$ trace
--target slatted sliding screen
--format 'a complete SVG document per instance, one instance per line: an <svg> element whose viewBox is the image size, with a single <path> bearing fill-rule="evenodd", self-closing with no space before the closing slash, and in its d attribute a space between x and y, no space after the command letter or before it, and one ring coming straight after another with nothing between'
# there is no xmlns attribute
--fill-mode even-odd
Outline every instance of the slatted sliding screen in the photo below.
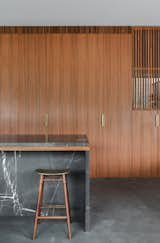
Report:
<svg viewBox="0 0 160 243"><path fill-rule="evenodd" d="M144 27L140 28L134 28L133 33L133 64L132 68L133 88L133 109L152 110L160 108L160 28L149 27L149 28Z"/></svg>

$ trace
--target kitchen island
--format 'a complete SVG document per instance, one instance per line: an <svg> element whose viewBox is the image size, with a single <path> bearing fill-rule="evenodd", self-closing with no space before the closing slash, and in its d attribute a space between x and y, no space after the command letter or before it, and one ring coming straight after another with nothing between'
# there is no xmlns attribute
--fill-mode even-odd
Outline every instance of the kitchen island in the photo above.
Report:
<svg viewBox="0 0 160 243"><path fill-rule="evenodd" d="M87 137L84 135L8 135L0 135L0 148L1 152L0 175L1 180L0 181L1 185L0 190L0 215L15 215L19 216L28 215L34 215L36 204L39 178L35 171L36 168L59 169L70 169L70 174L68 180L72 220L75 221L82 222L84 226L85 231L89 231L90 219L90 205L89 201L90 197L89 176L89 143ZM47 185L44 192L47 202L59 202L63 200L61 197L61 186L58 182L56 185ZM48 210L42 213L46 215L57 213L53 210Z"/></svg>

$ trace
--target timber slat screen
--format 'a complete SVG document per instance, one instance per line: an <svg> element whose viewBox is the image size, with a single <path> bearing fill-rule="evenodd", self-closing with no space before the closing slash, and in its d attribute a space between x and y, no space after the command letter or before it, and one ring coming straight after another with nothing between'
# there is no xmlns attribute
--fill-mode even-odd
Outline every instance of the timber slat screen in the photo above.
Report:
<svg viewBox="0 0 160 243"><path fill-rule="evenodd" d="M150 110L156 110L160 108L160 51L160 28L154 27L156 28L144 27L133 28L133 64L132 68L133 88L133 109Z"/></svg>

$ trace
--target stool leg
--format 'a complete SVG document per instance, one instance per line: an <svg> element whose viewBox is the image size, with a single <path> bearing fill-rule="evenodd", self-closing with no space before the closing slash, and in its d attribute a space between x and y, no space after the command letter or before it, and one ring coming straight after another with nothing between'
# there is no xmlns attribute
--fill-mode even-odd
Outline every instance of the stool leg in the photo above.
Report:
<svg viewBox="0 0 160 243"><path fill-rule="evenodd" d="M71 226L70 219L69 204L68 194L67 191L66 177L63 173L63 181L64 193L65 205L66 211L67 221L68 233L68 237L70 241L71 239Z"/></svg>
<svg viewBox="0 0 160 243"><path fill-rule="evenodd" d="M40 210L40 206L42 198L42 194L43 186L44 180L43 182L44 176L42 175L40 175L39 190L38 195L38 199L36 212L35 219L34 227L33 236L33 240L35 239L37 231L38 218Z"/></svg>
<svg viewBox="0 0 160 243"><path fill-rule="evenodd" d="M70 221L72 223L71 211L70 206L69 194L68 190L68 186L67 179L66 180L66 185L67 191L68 205L69 209Z"/></svg>
<svg viewBox="0 0 160 243"><path fill-rule="evenodd" d="M42 182L41 194L40 201L39 214L38 216L41 216L41 209L43 198L44 182L44 180ZM38 225L40 223L40 219L38 219ZM44 177L42 178L44 179Z"/></svg>

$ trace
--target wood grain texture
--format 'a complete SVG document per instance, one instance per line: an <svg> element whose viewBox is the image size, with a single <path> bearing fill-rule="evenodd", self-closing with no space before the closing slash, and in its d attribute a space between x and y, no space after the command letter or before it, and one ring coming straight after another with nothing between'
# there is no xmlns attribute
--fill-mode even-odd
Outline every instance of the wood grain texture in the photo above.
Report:
<svg viewBox="0 0 160 243"><path fill-rule="evenodd" d="M0 26L0 33L15 34L39 34L46 33L44 34L51 33L71 33L73 34L78 33L110 33L131 33L132 31L132 27L130 26Z"/></svg>
<svg viewBox="0 0 160 243"><path fill-rule="evenodd" d="M92 163L91 170L91 175L96 175L98 166L98 157L102 155L99 150L103 142L100 136L96 136L100 134L100 126L99 122L100 114L100 99L102 99L101 91L103 90L102 87L103 66L102 59L103 50L100 46L103 39L103 35L91 34L93 35L79 34L59 34L55 35L47 35L47 59L49 62L47 65L47 72L48 76L47 78L49 85L47 97L48 101L46 102L48 111L50 117L48 131L51 134L57 133L62 134L87 134L91 143L91 159ZM97 81L99 84L97 87Z"/></svg>
<svg viewBox="0 0 160 243"><path fill-rule="evenodd" d="M154 126L154 113L142 113L138 111L132 111L132 79L131 75L132 61L132 35L129 33L89 33L43 33L7 33L7 30L4 35L1 31L0 39L0 134L87 134L91 147L90 173L92 177L139 177L160 176L160 167L158 161L159 156L158 147L158 136ZM105 118L105 127L101 128L101 114L103 111ZM49 117L48 127L44 127L45 117L47 113Z"/></svg>
<svg viewBox="0 0 160 243"><path fill-rule="evenodd" d="M45 52L43 35L38 37L38 35L10 35L2 35L0 36L1 64L1 76L0 83L1 81L0 98L1 103L0 108L1 119L0 134L33 134L44 133L41 130L40 96L41 94L40 92L45 82L45 77L44 79L45 71L44 69L45 65ZM43 84L41 81L43 78Z"/></svg>
<svg viewBox="0 0 160 243"><path fill-rule="evenodd" d="M0 150L3 151L88 151L91 149L87 146L66 146L68 147L64 146L52 146L54 147L50 146L0 146Z"/></svg>
<svg viewBox="0 0 160 243"><path fill-rule="evenodd" d="M158 161L157 152L158 146L157 135L157 129L155 126L154 116L154 112L150 111L135 111L134 113L133 111L132 122L132 136L133 141L132 146L133 146L132 155L132 175L136 176L145 177L154 177L159 176L158 169Z"/></svg>
<svg viewBox="0 0 160 243"><path fill-rule="evenodd" d="M107 175L107 177L126 177L130 176L131 164L131 139L131 126L132 122L131 119L132 115L131 106L131 46L131 36L123 34L124 35L110 35L105 38L105 49L104 53L109 53L105 55L104 64L106 64L104 68L104 78L105 86L103 98L103 104L106 120L106 124L103 133L104 138L103 163L103 176Z"/></svg>
<svg viewBox="0 0 160 243"><path fill-rule="evenodd" d="M132 113L132 140L133 138L132 147L132 175L143 177L154 177L159 176L159 128L155 126L155 116L159 108L159 104L158 95L153 85L155 81L159 83L159 44L159 35L160 27L134 27L133 30L133 68L133 78L138 78L138 87L134 87L135 90L139 89L139 104L134 102L133 103L133 107L136 111ZM145 89L144 83L149 82L147 89L150 96L148 100L145 98ZM158 89L159 84L158 83L157 88Z"/></svg>

